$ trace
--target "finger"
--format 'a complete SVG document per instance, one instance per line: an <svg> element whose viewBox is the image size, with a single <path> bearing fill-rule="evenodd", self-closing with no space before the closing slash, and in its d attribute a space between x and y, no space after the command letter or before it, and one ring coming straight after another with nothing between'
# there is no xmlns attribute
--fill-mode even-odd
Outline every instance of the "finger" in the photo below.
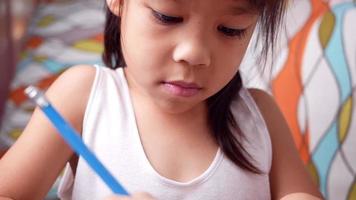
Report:
<svg viewBox="0 0 356 200"><path fill-rule="evenodd" d="M140 193L135 193L132 195L133 199L142 200L154 200L154 199L149 193L143 192L138 192Z"/></svg>
<svg viewBox="0 0 356 200"><path fill-rule="evenodd" d="M110 196L108 197L107 197L103 200L127 200L131 199L131 198L124 196Z"/></svg>

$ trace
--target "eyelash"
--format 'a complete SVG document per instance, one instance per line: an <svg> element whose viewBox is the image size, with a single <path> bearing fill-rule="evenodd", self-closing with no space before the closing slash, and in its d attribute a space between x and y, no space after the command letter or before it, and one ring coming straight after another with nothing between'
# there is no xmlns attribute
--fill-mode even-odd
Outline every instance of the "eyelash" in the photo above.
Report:
<svg viewBox="0 0 356 200"><path fill-rule="evenodd" d="M218 30L222 32L227 36L232 37L239 37L237 38L242 39L246 34L246 29L233 29L223 26L219 25L221 26L218 26Z"/></svg>
<svg viewBox="0 0 356 200"><path fill-rule="evenodd" d="M152 11L152 12L155 18L159 20L162 23L166 25L170 25L178 23L183 22L183 18L179 17L174 17L165 15L153 10Z"/></svg>
<svg viewBox="0 0 356 200"><path fill-rule="evenodd" d="M173 25L178 23L183 22L183 18L179 17L174 17L165 15L156 11L152 10L153 16L161 23L165 25ZM218 28L218 30L228 37L237 37L240 39L241 39L245 36L246 32L246 29L234 29L219 25Z"/></svg>

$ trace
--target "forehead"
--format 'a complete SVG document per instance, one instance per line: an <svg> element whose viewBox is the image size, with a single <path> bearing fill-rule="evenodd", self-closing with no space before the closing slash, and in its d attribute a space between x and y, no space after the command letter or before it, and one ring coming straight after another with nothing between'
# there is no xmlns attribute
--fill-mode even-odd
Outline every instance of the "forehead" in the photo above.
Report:
<svg viewBox="0 0 356 200"><path fill-rule="evenodd" d="M195 3L198 1L200 1L205 4L208 3L216 3L220 5L226 4L233 8L237 14L240 13L253 12L261 10L264 6L265 4L264 2L268 0L214 0L210 1L206 0L147 0L158 4L165 3L176 5L189 4Z"/></svg>
<svg viewBox="0 0 356 200"><path fill-rule="evenodd" d="M252 3L253 5L256 1L259 2L262 0L218 0L220 1L213 0L218 3L219 3L219 4L223 2L225 3L229 3L244 4L248 4ZM204 2L207 0L150 0L152 1L162 3L188 3L196 1L204 1Z"/></svg>

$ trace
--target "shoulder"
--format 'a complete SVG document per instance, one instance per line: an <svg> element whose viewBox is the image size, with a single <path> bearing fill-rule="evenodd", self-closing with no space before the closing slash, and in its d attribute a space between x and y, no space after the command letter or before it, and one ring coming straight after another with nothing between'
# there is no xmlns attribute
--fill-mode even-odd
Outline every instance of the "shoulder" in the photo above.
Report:
<svg viewBox="0 0 356 200"><path fill-rule="evenodd" d="M320 194L300 158L293 139L292 134L285 119L276 102L272 96L266 92L258 89L250 89L248 90L258 107L263 117L270 135L272 146L273 157L272 161L272 165L270 173L270 179L272 198L274 199L278 199L289 196L295 193L301 193L310 194L314 196L320 197Z"/></svg>
<svg viewBox="0 0 356 200"><path fill-rule="evenodd" d="M66 88L69 92L70 90L67 89L83 89L83 87L86 87L91 84L95 76L96 72L96 71L95 67L88 65L78 65L71 67L66 70L56 79L54 83L50 86L49 91L57 89L62 89Z"/></svg>
<svg viewBox="0 0 356 200"><path fill-rule="evenodd" d="M67 161L73 156L73 152L57 132L53 125L49 122L44 114L37 108L34 112L29 122L16 142L7 152L1 160L0 165L0 196L10 196L16 199L43 199L48 190L55 180ZM84 112L93 81L96 73L94 67L82 65L72 67L61 74L49 88L46 93L47 98L49 99L59 113L80 133ZM44 170L46 173L45 177L43 174Z"/></svg>
<svg viewBox="0 0 356 200"><path fill-rule="evenodd" d="M261 113L263 118L266 123L268 129L271 136L272 142L272 146L276 135L285 139L293 144L293 141L291 135L291 131L290 131L286 121L276 102L272 96L266 92L262 90L258 89L247 89L254 100ZM287 135L285 136L280 136L282 135Z"/></svg>
<svg viewBox="0 0 356 200"><path fill-rule="evenodd" d="M69 68L60 75L53 83L46 92L47 97L52 99L52 101L57 102L57 101L64 102L69 102L73 103L73 100L80 100L84 99L89 92L95 77L96 71L95 67L88 65L78 65Z"/></svg>
<svg viewBox="0 0 356 200"><path fill-rule="evenodd" d="M287 143L293 147L294 147L294 142L292 137L291 132L285 119L277 104L272 96L266 92L262 90L258 89L248 89L249 92L256 104L265 122L271 138L273 149L280 148L278 141L283 141L284 144ZM296 151L292 153L297 153Z"/></svg>
<svg viewBox="0 0 356 200"><path fill-rule="evenodd" d="M266 109L277 109L278 106L277 105L274 100L274 99L271 95L264 91L260 89L253 88L249 88L248 91L249 93L252 97L259 108L260 109L262 108L264 110L261 110L262 112ZM263 114L265 113L261 113Z"/></svg>
<svg viewBox="0 0 356 200"><path fill-rule="evenodd" d="M69 68L60 75L48 89L46 92L46 95L53 105L66 117L78 128L82 121L83 116L90 93L92 85L94 81L96 73L96 68L92 66L88 65L78 65Z"/></svg>
<svg viewBox="0 0 356 200"><path fill-rule="evenodd" d="M248 91L252 97L256 104L266 124L269 131L270 137L271 135L272 144L273 146L273 141L274 137L273 136L277 134L287 133L289 135L290 131L284 118L277 104L272 96L266 92L262 90L252 88L254 89L248 89Z"/></svg>

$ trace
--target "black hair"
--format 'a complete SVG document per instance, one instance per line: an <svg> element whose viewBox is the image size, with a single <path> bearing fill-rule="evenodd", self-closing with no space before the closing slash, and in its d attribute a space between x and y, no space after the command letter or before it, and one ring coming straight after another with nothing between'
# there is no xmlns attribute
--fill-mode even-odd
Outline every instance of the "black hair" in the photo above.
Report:
<svg viewBox="0 0 356 200"><path fill-rule="evenodd" d="M207 99L208 109L208 120L213 132L213 136L219 146L227 157L234 163L241 168L250 172L259 174L262 173L260 169L253 164L251 155L244 149L241 140L244 136L234 118L230 109L230 105L242 87L242 80L239 72L237 72L227 85L214 95ZM283 17L286 4L286 0L248 0L253 9L259 12L258 27L259 40L263 39L262 57L266 58L269 51L273 52L275 40L277 36L279 27ZM106 8L106 19L104 33L104 47L103 60L107 67L114 69L125 66L125 63L121 48L120 37L120 25L121 19L111 12L109 8ZM241 137L235 137L237 133Z"/></svg>

